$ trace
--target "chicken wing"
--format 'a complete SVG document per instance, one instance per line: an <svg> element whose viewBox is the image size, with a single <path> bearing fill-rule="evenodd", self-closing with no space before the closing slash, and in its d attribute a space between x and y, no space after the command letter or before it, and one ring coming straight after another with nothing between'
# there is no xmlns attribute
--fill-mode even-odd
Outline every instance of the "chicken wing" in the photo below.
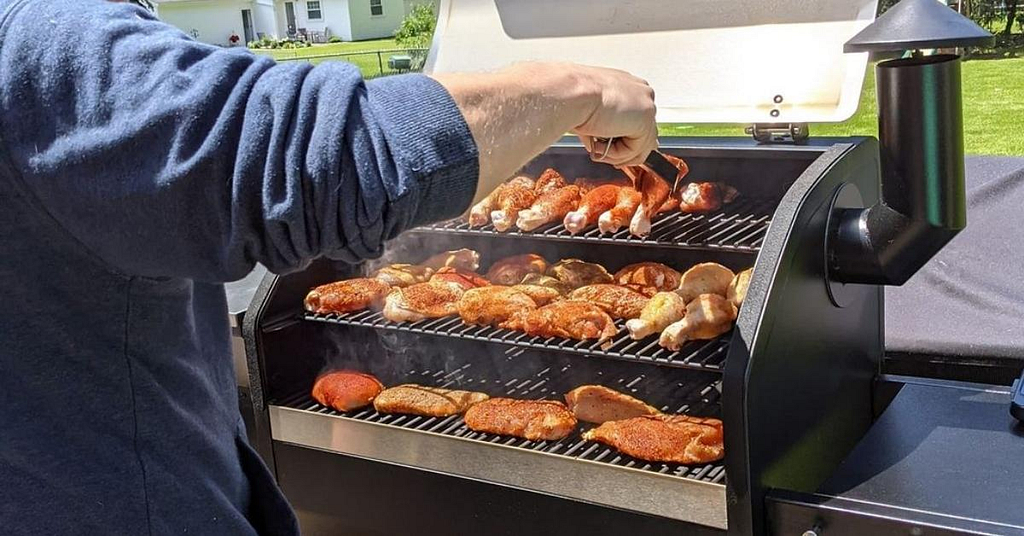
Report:
<svg viewBox="0 0 1024 536"><path fill-rule="evenodd" d="M674 292L659 292L652 297L644 307L639 317L626 322L626 327L632 339L639 340L653 334L662 332L665 328L683 318L686 312L686 303L681 296Z"/></svg>
<svg viewBox="0 0 1024 536"><path fill-rule="evenodd" d="M490 222L492 212L499 209L499 201L502 190L511 186L524 187L532 190L536 184L532 178L525 176L517 176L500 185L486 197L478 203L472 207L468 218L468 222L471 227L479 227L485 225Z"/></svg>
<svg viewBox="0 0 1024 536"><path fill-rule="evenodd" d="M528 274L542 274L548 269L548 262L542 257L535 254L525 254L504 258L494 263L487 273L486 278L495 285L509 286L521 283Z"/></svg>
<svg viewBox="0 0 1024 536"><path fill-rule="evenodd" d="M672 291L678 289L681 279L681 274L672 268L663 264L654 262L643 262L626 266L615 273L613 280L616 284L625 285L638 285L642 287L652 287L658 291Z"/></svg>
<svg viewBox="0 0 1024 536"><path fill-rule="evenodd" d="M592 189L584 195L577 210L567 213L563 221L565 227L572 235L583 231L589 226L595 224L601 215L615 207L621 187L613 184L606 184Z"/></svg>
<svg viewBox="0 0 1024 536"><path fill-rule="evenodd" d="M596 305L586 302L571 300L565 300L551 303L530 312L516 315L500 327L523 331L529 335L544 337L561 337L580 340L598 339L602 341L608 340L617 333L617 329L611 317Z"/></svg>
<svg viewBox="0 0 1024 536"><path fill-rule="evenodd" d="M618 231L629 224L630 220L637 210L641 203L642 197L639 191L632 187L628 186L619 189L616 201L614 207L608 211L600 215L598 222L598 226L601 233L614 233Z"/></svg>
<svg viewBox="0 0 1024 536"><path fill-rule="evenodd" d="M684 299L688 303L701 294L716 294L726 297L728 287L735 275L731 270L717 263L702 263L694 266L685 272L681 278L680 285L677 291Z"/></svg>
<svg viewBox="0 0 1024 536"><path fill-rule="evenodd" d="M728 287L726 297L738 310L745 299L750 280L752 273L752 267L738 273L733 279Z"/></svg>
<svg viewBox="0 0 1024 536"><path fill-rule="evenodd" d="M336 282L314 288L305 297L304 306L307 311L321 314L334 313L345 313L358 311L368 308L378 308L391 288L387 283L374 278L358 278L349 280Z"/></svg>
<svg viewBox="0 0 1024 536"><path fill-rule="evenodd" d="M449 267L439 269L436 273L432 275L429 281L434 282L446 282L459 285L464 290L486 286L490 285L489 281L475 272Z"/></svg>
<svg viewBox="0 0 1024 536"><path fill-rule="evenodd" d="M598 385L585 385L572 390L565 395L567 405L578 420L600 424L609 421L616 421L646 415L660 414L659 410L633 397L606 387Z"/></svg>
<svg viewBox="0 0 1024 536"><path fill-rule="evenodd" d="M433 270L424 266L407 264L393 264L380 269L372 275L372 277L392 287L406 287L410 285L427 281L433 273Z"/></svg>
<svg viewBox="0 0 1024 536"><path fill-rule="evenodd" d="M538 195L542 195L551 191L567 186L567 181L558 171L552 168L547 168L535 182L534 190Z"/></svg>
<svg viewBox="0 0 1024 536"><path fill-rule="evenodd" d="M687 304L685 315L682 319L668 326L662 331L659 341L661 346L672 351L678 351L683 344L691 340L703 340L712 339L727 332L731 329L736 316L736 309L728 300L717 294L703 294Z"/></svg>
<svg viewBox="0 0 1024 536"><path fill-rule="evenodd" d="M612 283L612 277L603 266L596 264L587 262L577 259L563 259L555 264L548 270L548 274L558 279L573 289L588 285L595 284Z"/></svg>
<svg viewBox="0 0 1024 536"><path fill-rule="evenodd" d="M498 325L507 321L514 315L531 311L537 308L537 304L527 294L510 287L490 286L467 290L458 303L458 312L464 323L472 325Z"/></svg>
<svg viewBox="0 0 1024 536"><path fill-rule="evenodd" d="M383 386L373 375L348 371L332 371L319 376L313 386L311 395L319 403L341 412L347 412L367 406L382 392Z"/></svg>
<svg viewBox="0 0 1024 536"><path fill-rule="evenodd" d="M692 417L683 415L661 415L640 416L624 420L607 422L583 434L585 440L598 442L608 445L629 456L651 462L690 464L708 463L720 460L724 457L724 440L722 422L717 419Z"/></svg>
<svg viewBox="0 0 1024 536"><path fill-rule="evenodd" d="M420 265L436 272L442 268L454 268L472 272L478 270L480 257L479 253L472 249L462 249L443 252L430 257Z"/></svg>
<svg viewBox="0 0 1024 536"><path fill-rule="evenodd" d="M374 408L381 413L396 413L418 415L433 417L442 417L464 413L473 405L487 400L489 396L484 393L423 386L412 384L406 384L386 389L378 395L373 401Z"/></svg>
<svg viewBox="0 0 1024 536"><path fill-rule="evenodd" d="M649 299L636 291L622 286L611 284L599 284L585 286L575 290L569 295L570 299L592 303L598 306L613 318L620 319L633 319L639 317Z"/></svg>
<svg viewBox="0 0 1024 536"><path fill-rule="evenodd" d="M577 420L562 402L547 400L535 401L504 398L492 398L469 407L464 417L467 427L473 431L520 437L530 440L559 440L569 435L576 428Z"/></svg>
<svg viewBox="0 0 1024 536"><path fill-rule="evenodd" d="M457 304L465 291L463 287L456 283L437 281L416 284L409 287L393 289L386 297L383 312L383 316L389 320L396 322L415 322L429 318L438 318L458 314Z"/></svg>
<svg viewBox="0 0 1024 536"><path fill-rule="evenodd" d="M538 195L534 189L519 185L513 185L502 190L497 200L497 209L491 212L491 221L497 231L504 232L512 228L516 222L520 213L533 205L538 200Z"/></svg>
<svg viewBox="0 0 1024 536"><path fill-rule="evenodd" d="M546 224L563 220L567 213L577 208L581 199L581 191L579 187L574 185L570 185L550 191L541 195L530 208L519 213L516 225L521 231L527 232L532 231Z"/></svg>

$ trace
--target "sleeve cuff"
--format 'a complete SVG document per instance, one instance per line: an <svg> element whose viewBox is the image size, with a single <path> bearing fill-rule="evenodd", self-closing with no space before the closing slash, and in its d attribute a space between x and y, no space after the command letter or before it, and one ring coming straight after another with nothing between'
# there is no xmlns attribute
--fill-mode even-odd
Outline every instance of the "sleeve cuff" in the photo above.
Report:
<svg viewBox="0 0 1024 536"><path fill-rule="evenodd" d="M388 138L392 155L400 164L414 173L420 195L410 227L458 217L467 210L474 197L479 176L479 152L468 126L452 97L442 85L428 76L417 74L408 74L381 78L367 83L368 96L382 130Z"/></svg>

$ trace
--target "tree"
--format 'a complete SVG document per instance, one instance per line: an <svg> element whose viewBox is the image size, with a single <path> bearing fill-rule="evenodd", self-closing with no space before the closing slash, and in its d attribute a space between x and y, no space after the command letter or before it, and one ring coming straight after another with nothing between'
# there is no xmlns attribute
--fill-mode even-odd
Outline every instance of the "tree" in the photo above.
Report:
<svg viewBox="0 0 1024 536"><path fill-rule="evenodd" d="M1011 35L1014 22L1017 14L1018 0L1006 0L1007 21L1003 34L1008 37Z"/></svg>
<svg viewBox="0 0 1024 536"><path fill-rule="evenodd" d="M436 25L436 11L435 6L432 2L424 4L416 4L402 22L395 34L396 41L399 46L407 48L429 48Z"/></svg>

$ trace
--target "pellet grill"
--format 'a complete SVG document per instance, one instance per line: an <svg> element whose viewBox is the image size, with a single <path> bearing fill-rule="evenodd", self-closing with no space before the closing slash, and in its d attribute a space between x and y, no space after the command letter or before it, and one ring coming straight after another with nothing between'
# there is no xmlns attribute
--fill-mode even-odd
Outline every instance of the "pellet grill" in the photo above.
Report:
<svg viewBox="0 0 1024 536"><path fill-rule="evenodd" d="M276 474L308 534L382 535L413 534L923 534L1024 532L1024 508L1014 506L1023 471L1024 435L1005 410L1008 388L884 374L884 285L900 285L966 225L958 55L912 52L977 44L990 36L932 0L906 0L877 21L875 0L772 1L450 0L443 2L428 71L474 71L530 59L561 59L627 69L648 79L658 94L659 121L749 123L747 138L662 138L661 149L688 161L691 180L725 181L742 192L738 201L710 214L660 215L647 239L591 231L573 236L558 224L527 233L502 233L453 220L415 229L390 244L386 259L359 267L321 259L304 272L265 278L244 319L257 448ZM372 312L319 316L302 311L302 297L313 286L366 273L383 262L417 262L434 253L464 247L480 251L482 267L510 254L537 253L551 261L576 257L615 269L637 261L658 261L680 268L713 260L736 270L754 266L749 292L733 331L713 340L689 342L676 353L620 334L610 345L534 337L497 328L468 327L455 317L397 325ZM482 390L494 396L559 399L576 385L599 383L640 397L665 411L723 418L726 436L725 461L697 466L645 463L574 435L560 441L537 442L473 432L460 419L377 414L372 408L343 414L319 405L308 395L315 376L330 366L369 371L388 385L411 383ZM870 51L896 57L877 64L880 138L823 139L809 135L809 123L840 121L856 112ZM568 177L612 177L618 171L591 161L575 140L564 139L526 166L527 174L554 167Z"/></svg>

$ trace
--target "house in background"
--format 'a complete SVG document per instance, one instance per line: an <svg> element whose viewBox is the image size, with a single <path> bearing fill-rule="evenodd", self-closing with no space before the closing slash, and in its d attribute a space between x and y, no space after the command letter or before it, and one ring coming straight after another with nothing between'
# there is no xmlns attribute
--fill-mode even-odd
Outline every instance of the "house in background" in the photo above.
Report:
<svg viewBox="0 0 1024 536"><path fill-rule="evenodd" d="M279 38L294 36L302 31L318 32L327 37L336 36L346 41L353 41L391 37L406 15L407 0L156 0L157 15L162 20L179 28L199 41L217 45L231 46L231 35L237 35L242 45L264 36Z"/></svg>

